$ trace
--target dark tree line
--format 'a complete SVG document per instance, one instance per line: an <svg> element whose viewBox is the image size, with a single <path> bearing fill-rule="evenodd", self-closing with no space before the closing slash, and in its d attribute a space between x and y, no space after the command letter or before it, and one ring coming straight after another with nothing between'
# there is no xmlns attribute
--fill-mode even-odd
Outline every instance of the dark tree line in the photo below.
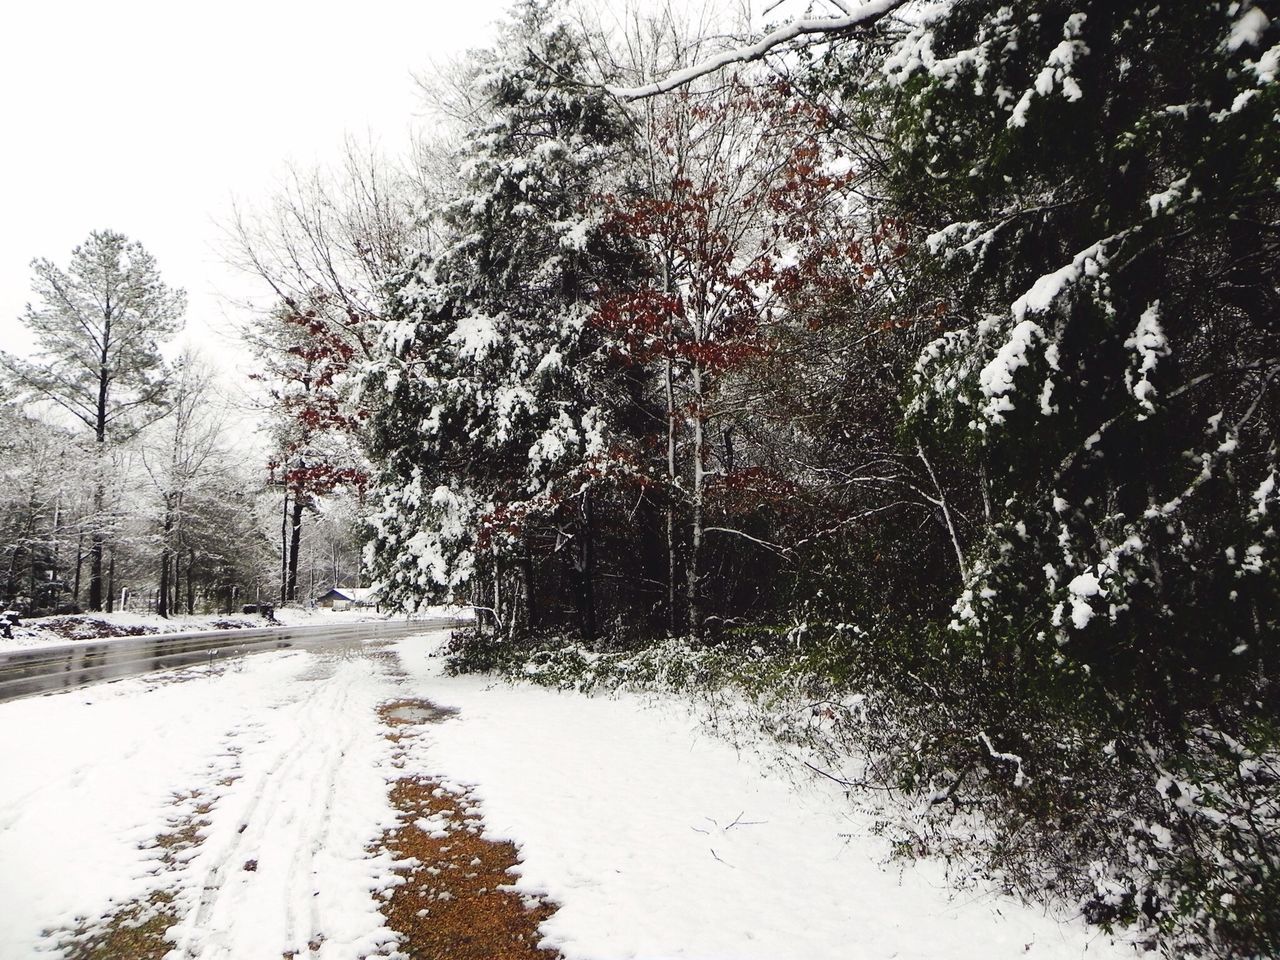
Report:
<svg viewBox="0 0 1280 960"><path fill-rule="evenodd" d="M427 205L431 228L386 285L360 393L373 467L370 560L385 597L407 606L467 598L489 622L468 655L481 666L572 640L599 650L631 649L670 635L749 656L787 643L828 683L875 694L877 774L953 809L980 803L1005 827L988 851L1015 887L1053 887L1099 922L1143 921L1169 948L1261 957L1280 944L1277 898L1276 478L1277 156L1277 13L1266 3L1141 4L1046 0L1023 7L961 0L942 4L866 4L714 54L714 41L681 35L668 18L610 41L550 3L518 4L494 49L476 55L454 87L458 171Z"/></svg>

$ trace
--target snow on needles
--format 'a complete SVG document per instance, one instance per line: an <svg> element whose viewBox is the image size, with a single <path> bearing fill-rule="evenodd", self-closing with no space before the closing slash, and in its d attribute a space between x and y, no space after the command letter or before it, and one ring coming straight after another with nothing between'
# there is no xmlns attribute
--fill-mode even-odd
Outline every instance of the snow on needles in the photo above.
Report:
<svg viewBox="0 0 1280 960"><path fill-rule="evenodd" d="M1012 112L1007 122L1010 127L1025 127L1027 114L1034 96L1048 97L1056 86L1060 88L1065 99L1073 102L1082 99L1083 93L1071 72L1076 61L1089 53L1089 47L1079 39L1087 15L1077 11L1068 17L1063 28L1063 39L1049 55L1033 86L1025 90Z"/></svg>
<svg viewBox="0 0 1280 960"><path fill-rule="evenodd" d="M1232 26L1225 45L1227 50L1235 51L1248 46L1258 46L1266 30L1270 24L1270 18L1260 9L1256 7L1251 7L1242 13Z"/></svg>
<svg viewBox="0 0 1280 960"><path fill-rule="evenodd" d="M979 373L979 382L982 392L988 399L982 410L992 423L1002 422L1004 413L1015 409L1010 395L1014 390L1014 376L1017 370L1029 364L1029 355L1036 342L1044 342L1046 338L1043 328L1032 320L1022 320L1014 327L1006 341L993 358Z"/></svg>
<svg viewBox="0 0 1280 960"><path fill-rule="evenodd" d="M1132 370L1127 377L1129 387L1136 400L1145 412L1138 419L1144 419L1146 415L1156 412L1151 398L1157 391L1150 378L1160 359L1170 354L1170 346L1159 321L1159 301L1150 304L1140 317L1133 335L1125 341L1125 347L1137 353L1137 365L1136 376Z"/></svg>
<svg viewBox="0 0 1280 960"><path fill-rule="evenodd" d="M1119 239L1120 234L1093 244L1076 254L1071 262L1050 273L1039 277L1028 291L1013 302L1011 309L1014 319L1021 321L1030 313L1043 313L1049 310L1054 301L1071 287L1087 277L1095 277L1100 273L1106 262L1104 251L1107 246Z"/></svg>

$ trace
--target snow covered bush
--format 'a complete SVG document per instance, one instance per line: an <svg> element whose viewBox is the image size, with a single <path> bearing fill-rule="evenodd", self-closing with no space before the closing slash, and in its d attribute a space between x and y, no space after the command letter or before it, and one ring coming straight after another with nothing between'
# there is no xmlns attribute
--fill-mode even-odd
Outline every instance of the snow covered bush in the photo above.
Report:
<svg viewBox="0 0 1280 960"><path fill-rule="evenodd" d="M938 502L965 580L944 627L917 636L913 675L928 681L928 704L910 703L913 676L872 664L872 674L891 679L897 722L915 734L916 749L892 769L918 787L998 812L991 862L1012 865L1018 843L1037 849L1064 891L1083 899L1097 918L1148 921L1172 951L1192 942L1218 955L1259 955L1274 950L1275 909L1257 891L1274 889L1278 849L1256 784L1224 785L1233 766L1204 742L1230 743L1258 763L1274 749L1280 614L1272 498L1280 408L1273 386L1280 367L1275 324L1280 308L1274 223L1280 207L1276 69L1280 38L1267 5L1243 1L1168 5L1048 0L1021 7L988 0L918 4L888 34L893 47L884 61L855 60L849 72L824 75L886 139L884 188L916 238L906 282L888 313L934 329L914 366L905 398L905 435L950 471L939 478ZM1181 783L1220 785L1203 808L1182 792L1154 798L1147 766L1155 760L1181 769ZM1031 889L1038 883L1034 858L1021 858ZM1082 865L1097 862L1092 890ZM1132 826L1141 811L1154 834Z"/></svg>

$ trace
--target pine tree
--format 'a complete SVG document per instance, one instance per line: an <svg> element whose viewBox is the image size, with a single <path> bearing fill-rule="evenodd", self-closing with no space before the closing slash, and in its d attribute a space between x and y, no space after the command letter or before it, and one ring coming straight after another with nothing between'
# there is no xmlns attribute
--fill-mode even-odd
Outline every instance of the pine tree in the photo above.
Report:
<svg viewBox="0 0 1280 960"><path fill-rule="evenodd" d="M602 93L563 82L584 69L581 41L546 3L528 2L518 6L496 49L478 55L471 68L482 116L461 147L461 193L436 211L446 238L445 246L406 276L384 334L385 357L369 373L364 398L374 410L374 456L384 464L378 485L383 507L373 516L372 566L387 598L410 606L451 595L482 573L494 590L491 607L510 630L536 620L534 572L536 524L551 530L550 552L572 542L576 603L583 633L594 633L592 489L608 470L612 413L600 379L605 364L600 339L587 324L594 266L609 255L591 199L626 130Z"/></svg>
<svg viewBox="0 0 1280 960"><path fill-rule="evenodd" d="M138 243L112 231L94 231L82 246L75 247L66 270L45 259L33 261L35 304L28 306L22 320L35 337L39 355L33 363L5 354L2 363L32 395L51 401L91 433L99 472L94 497L89 596L89 609L102 610L104 599L103 557L107 534L104 517L108 445L130 437L164 411L164 396L169 376L158 347L179 329L185 307L185 294L162 283L154 258Z"/></svg>
<svg viewBox="0 0 1280 960"><path fill-rule="evenodd" d="M1261 8L1247 4L1209 3L1156 8L1141 4L1042 2L1032 18L991 3L959 3L913 29L888 63L900 137L891 180L910 219L927 236L920 275L944 305L944 333L919 358L912 416L923 431L971 450L989 478L990 531L969 543L971 583L957 606L957 625L1008 635L1007 616L1024 621L1042 655L1101 673L1137 715L1178 730L1189 707L1218 695L1221 678L1276 670L1273 547L1266 518L1273 486L1276 397L1268 388L1280 367L1275 345L1277 164L1275 64L1266 47L1277 38Z"/></svg>
<svg viewBox="0 0 1280 960"><path fill-rule="evenodd" d="M1045 0L1025 6L959 0L916 11L875 75L862 70L847 89L861 119L887 143L881 188L915 239L905 287L885 311L886 322L915 324L934 335L911 371L905 438L939 465L948 521L966 583L935 651L950 691L951 732L934 725L926 739L952 770L973 762L1009 780L1009 806L1034 819L1058 808L1092 820L1074 834L1052 819L1042 842L1070 852L1059 865L1095 920L1145 917L1162 927L1176 951L1267 956L1276 946L1274 845L1273 778L1238 778L1245 765L1270 763L1277 737L1280 594L1275 526L1280 294L1278 215L1280 37L1265 4L1245 2L1162 4ZM1087 879L1070 864L1075 856L1105 864Z"/></svg>

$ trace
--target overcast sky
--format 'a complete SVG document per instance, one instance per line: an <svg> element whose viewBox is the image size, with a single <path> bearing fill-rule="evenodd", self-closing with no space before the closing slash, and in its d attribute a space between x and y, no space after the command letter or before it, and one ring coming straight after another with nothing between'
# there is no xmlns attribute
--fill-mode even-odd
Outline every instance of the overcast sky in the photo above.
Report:
<svg viewBox="0 0 1280 960"><path fill-rule="evenodd" d="M189 291L189 335L215 350L235 311L223 298L247 293L249 281L220 263L220 223L227 220L233 198L250 208L270 194L291 163L304 167L337 161L345 135L370 136L388 152L400 152L419 106L412 75L488 41L508 0L368 0L359 4L329 0L219 0L215 3L147 2L143 0L8 0L0 15L0 348L26 353L26 335L17 320L30 296L30 261L39 255L65 265L71 251L92 229L111 228L140 241L156 256L165 281Z"/></svg>

